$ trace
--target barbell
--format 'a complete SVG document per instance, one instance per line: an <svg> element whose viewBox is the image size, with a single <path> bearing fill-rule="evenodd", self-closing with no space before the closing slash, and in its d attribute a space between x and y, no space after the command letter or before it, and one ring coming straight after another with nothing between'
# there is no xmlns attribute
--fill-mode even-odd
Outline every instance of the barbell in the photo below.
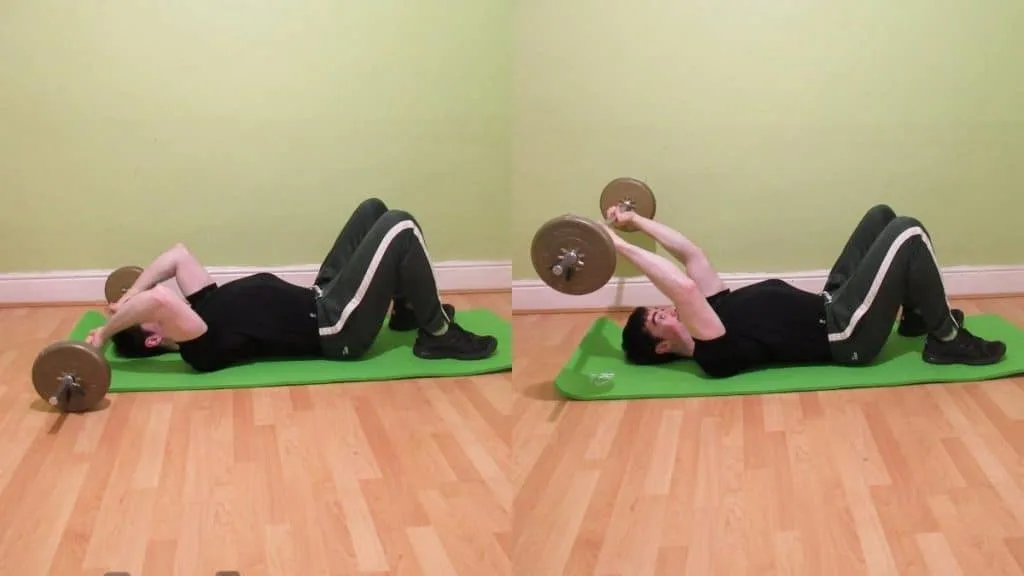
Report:
<svg viewBox="0 0 1024 576"><path fill-rule="evenodd" d="M112 377L111 368L102 350L84 341L63 340L47 345L37 356L32 367L33 386L40 397L62 412L84 412L93 409L106 395L109 390ZM115 303L132 286L143 270L137 266L126 266L116 270L109 275L105 283L105 295L108 303Z"/></svg>
<svg viewBox="0 0 1024 576"><path fill-rule="evenodd" d="M614 274L617 258L614 242L605 228L592 219L572 214L563 214L544 223L534 235L531 246L531 260L536 272L544 283L563 294L582 295L596 291L606 284ZM644 218L654 218L656 211L656 199L650 187L642 181L634 178L617 178L606 185L600 196L599 205L603 219L611 207L617 205L623 210L633 211ZM632 226L623 226L628 232L636 229Z"/></svg>

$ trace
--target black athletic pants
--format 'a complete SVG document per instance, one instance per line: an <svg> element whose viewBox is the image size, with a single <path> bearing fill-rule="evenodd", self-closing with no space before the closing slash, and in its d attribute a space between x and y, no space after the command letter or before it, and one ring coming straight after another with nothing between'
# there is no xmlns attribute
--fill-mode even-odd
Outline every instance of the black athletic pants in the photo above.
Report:
<svg viewBox="0 0 1024 576"><path fill-rule="evenodd" d="M914 218L896 215L890 207L878 204L865 214L831 270L824 289L828 337L834 360L842 364L864 364L872 361L881 350L891 334L900 308L907 314L919 314L929 332L941 336L951 333L955 326L929 236L923 225Z"/></svg>
<svg viewBox="0 0 1024 576"><path fill-rule="evenodd" d="M320 339L325 355L330 358L358 358L369 350L381 329L393 301L398 306L410 305L422 329L433 332L442 328L448 321L441 305L433 270L421 231L415 219L407 212L389 209L381 200L372 197L359 205L341 231L323 262L314 283L318 293L317 308Z"/></svg>

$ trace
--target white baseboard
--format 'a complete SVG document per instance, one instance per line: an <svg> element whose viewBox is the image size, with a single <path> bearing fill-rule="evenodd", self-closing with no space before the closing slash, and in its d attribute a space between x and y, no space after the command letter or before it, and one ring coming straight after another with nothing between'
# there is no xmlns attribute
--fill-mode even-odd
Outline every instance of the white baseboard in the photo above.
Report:
<svg viewBox="0 0 1024 576"><path fill-rule="evenodd" d="M669 302L646 278L616 278L600 290L587 295L573 296L558 293L538 280L511 281L511 263L507 261L445 261L434 265L440 292L461 292L507 290L511 287L513 309L517 312L560 310L627 308L639 305L663 305ZM0 304L83 302L103 300L103 285L111 270L92 270L16 273L0 274ZM1014 266L960 266L943 268L945 285L950 296L978 296L1004 294L1024 294L1024 265ZM297 285L311 285L317 269L316 264L273 267L210 267L211 275L220 283L258 272L269 272ZM814 270L783 273L735 273L723 274L726 285L735 288L769 278L780 278L806 290L817 291L823 286L827 270Z"/></svg>
<svg viewBox="0 0 1024 576"><path fill-rule="evenodd" d="M596 292L579 296L567 295L555 291L539 280L516 281L512 283L512 307L515 312L562 310L630 308L640 305L668 305L668 300L645 277L631 278L617 278ZM1024 294L1024 265L1014 266L966 266L948 267L943 269L944 282L949 296L978 296L1002 294ZM742 273L722 274L725 284L732 289L770 278L780 278L800 288L811 291L822 290L828 270L815 270L785 273Z"/></svg>
<svg viewBox="0 0 1024 576"><path fill-rule="evenodd" d="M18 273L0 274L0 304L83 302L103 301L104 283L112 270L80 270L31 273ZM508 290L511 284L511 261L447 261L434 264L438 286L440 292L463 292L497 290ZM210 267L210 272L214 279L221 283L259 272L271 272L290 282L302 286L311 286L319 265L297 265L276 267ZM166 284L170 287L175 287L172 281Z"/></svg>

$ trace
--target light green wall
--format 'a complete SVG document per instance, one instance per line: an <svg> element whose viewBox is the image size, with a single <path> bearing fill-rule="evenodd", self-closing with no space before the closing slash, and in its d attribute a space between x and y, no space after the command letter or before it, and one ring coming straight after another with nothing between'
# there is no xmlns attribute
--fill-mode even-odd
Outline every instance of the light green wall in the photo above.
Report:
<svg viewBox="0 0 1024 576"><path fill-rule="evenodd" d="M919 0L816 3L628 2L624 0L515 0L378 0L374 2L292 2L62 3L46 0L0 3L0 241L0 271L108 267L144 260L174 241L185 240L212 266L315 263L357 200L373 194L416 213L426 229L434 259L513 259L515 278L532 278L529 242L543 220L566 211L596 216L597 195L605 182L621 174L645 178L658 193L660 218L701 242L724 271L775 271L827 267L862 210L881 200L922 218L933 231L943 264L1024 263L1024 236L1016 220L1024 211L1024 36L1024 3L986 0L939 7Z"/></svg>
<svg viewBox="0 0 1024 576"><path fill-rule="evenodd" d="M75 269L143 263L175 241L186 241L209 265L271 265L318 263L346 217L362 197L376 195L415 214L423 225L434 259L510 259L508 228L511 4L470 0L420 0L235 2L190 0L178 2L70 2L14 0L0 4L0 241L0 271Z"/></svg>
<svg viewBox="0 0 1024 576"><path fill-rule="evenodd" d="M702 243L722 270L740 272L819 269L830 266L859 215L874 202L890 202L898 211L917 215L931 229L942 265L1024 263L1024 197L1024 3L993 0L936 4L922 1L756 2L581 0L519 0L516 26L513 181L514 204L513 255L515 279L535 277L528 255L531 237L544 220L568 211L598 218L597 198L605 182L622 175L645 178L657 192L660 219Z"/></svg>

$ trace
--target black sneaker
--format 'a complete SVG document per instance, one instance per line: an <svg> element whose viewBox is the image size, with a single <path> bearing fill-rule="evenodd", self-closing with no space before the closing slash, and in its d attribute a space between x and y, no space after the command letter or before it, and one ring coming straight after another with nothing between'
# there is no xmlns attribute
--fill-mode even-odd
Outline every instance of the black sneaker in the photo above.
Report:
<svg viewBox="0 0 1024 576"><path fill-rule="evenodd" d="M988 341L974 335L961 326L958 330L957 336L949 341L943 341L931 335L928 336L922 353L924 361L931 364L943 364L987 365L998 363L1006 354L1006 344L1000 341Z"/></svg>
<svg viewBox="0 0 1024 576"><path fill-rule="evenodd" d="M493 355L497 347L497 340L492 336L480 336L467 331L456 323L452 322L444 334L436 336L421 330L414 345L413 352L418 358L430 359L480 360Z"/></svg>
<svg viewBox="0 0 1024 576"><path fill-rule="evenodd" d="M904 312L900 320L898 328L898 334L902 336L914 338L925 335L928 332L923 319L918 313L912 312L908 313ZM958 327L964 327L965 315L962 310L953 308L951 313Z"/></svg>
<svg viewBox="0 0 1024 576"><path fill-rule="evenodd" d="M414 313L411 309L404 307L393 307L392 313L389 320L388 326L392 331L405 332L415 330L418 326L418 322ZM453 306L449 304L442 304L442 308L450 321L454 321L455 315L455 310Z"/></svg>

